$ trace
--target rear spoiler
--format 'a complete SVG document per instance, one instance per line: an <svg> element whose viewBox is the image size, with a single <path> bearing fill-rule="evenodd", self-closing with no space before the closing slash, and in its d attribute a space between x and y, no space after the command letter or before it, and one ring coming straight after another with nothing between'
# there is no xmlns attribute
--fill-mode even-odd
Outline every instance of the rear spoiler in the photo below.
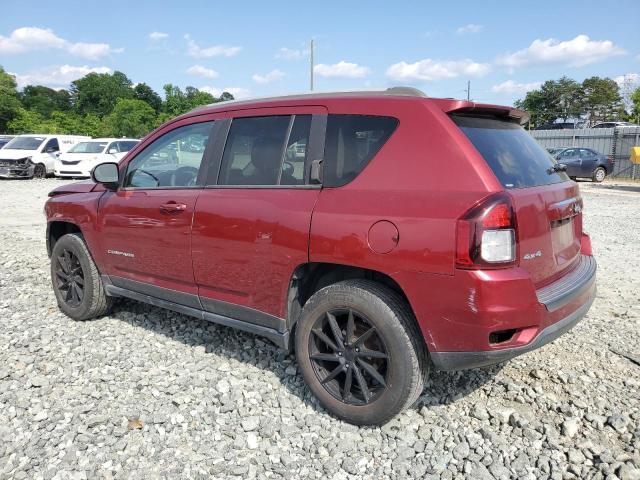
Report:
<svg viewBox="0 0 640 480"><path fill-rule="evenodd" d="M496 118L508 121L522 125L529 121L530 115L525 111L513 108L514 107L477 103L469 101L449 99L433 99L443 111L449 114L457 114L475 116L484 116Z"/></svg>

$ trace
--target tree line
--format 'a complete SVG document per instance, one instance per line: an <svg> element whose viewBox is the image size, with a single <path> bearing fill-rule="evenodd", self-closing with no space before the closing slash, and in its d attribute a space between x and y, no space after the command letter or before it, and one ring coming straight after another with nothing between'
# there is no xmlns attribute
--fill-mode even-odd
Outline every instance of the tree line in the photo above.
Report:
<svg viewBox="0 0 640 480"><path fill-rule="evenodd" d="M549 80L543 83L539 89L527 92L524 99L515 100L514 105L518 108L528 111L531 115L531 127L555 122L560 119L565 122L569 120L585 122L588 127L603 121L632 121L640 123L640 87L636 88L632 93L622 92L617 82L610 78L604 78L595 76L585 79L582 83L564 76L557 80Z"/></svg>
<svg viewBox="0 0 640 480"><path fill-rule="evenodd" d="M189 111L198 106L234 99L230 93L224 92L218 97L190 86L183 90L172 84L164 85L164 99L148 85L144 83L134 84L124 73L117 71L111 74L90 73L71 83L69 89L56 90L42 85L28 85L19 91L15 79L0 66L0 133L51 133L85 135L93 137L127 137L140 138L171 118Z"/></svg>

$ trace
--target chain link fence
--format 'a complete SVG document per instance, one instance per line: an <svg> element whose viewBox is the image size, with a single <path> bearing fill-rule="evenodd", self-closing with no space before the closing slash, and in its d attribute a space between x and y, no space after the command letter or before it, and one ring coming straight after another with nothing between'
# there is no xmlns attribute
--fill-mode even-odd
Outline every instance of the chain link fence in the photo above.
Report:
<svg viewBox="0 0 640 480"><path fill-rule="evenodd" d="M531 135L545 148L574 147L581 147L590 148L600 153L613 157L615 161L614 170L609 176L613 178L621 178L640 179L640 166L633 164L630 160L632 146L640 146L640 127L618 127L616 128L599 128L552 130L530 130Z"/></svg>

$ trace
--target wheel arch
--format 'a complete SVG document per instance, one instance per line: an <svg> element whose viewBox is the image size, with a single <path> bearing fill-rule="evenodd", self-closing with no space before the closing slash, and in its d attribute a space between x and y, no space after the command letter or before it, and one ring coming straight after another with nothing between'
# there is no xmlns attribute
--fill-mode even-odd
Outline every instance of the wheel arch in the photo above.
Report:
<svg viewBox="0 0 640 480"><path fill-rule="evenodd" d="M417 323L415 313L407 296L399 284L388 274L378 271L345 264L310 262L296 266L291 276L287 293L286 318L288 329L293 332L302 309L309 298L316 292L325 287L344 280L359 279L368 279L381 284L400 295L407 304L413 315L413 320Z"/></svg>
<svg viewBox="0 0 640 480"><path fill-rule="evenodd" d="M56 220L54 221L48 222L47 226L46 241L48 255L51 256L55 243L63 236L70 233L77 233L84 237L80 228L77 224L67 221Z"/></svg>

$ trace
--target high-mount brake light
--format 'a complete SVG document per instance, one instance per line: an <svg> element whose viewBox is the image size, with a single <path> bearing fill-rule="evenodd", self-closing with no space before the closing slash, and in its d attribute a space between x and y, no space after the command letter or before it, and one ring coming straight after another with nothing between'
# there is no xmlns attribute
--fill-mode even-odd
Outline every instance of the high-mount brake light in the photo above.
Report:
<svg viewBox="0 0 640 480"><path fill-rule="evenodd" d="M503 191L488 197L465 213L457 222L456 255L456 267L466 269L503 268L512 266L516 264L516 227L515 216L511 200L508 194Z"/></svg>

